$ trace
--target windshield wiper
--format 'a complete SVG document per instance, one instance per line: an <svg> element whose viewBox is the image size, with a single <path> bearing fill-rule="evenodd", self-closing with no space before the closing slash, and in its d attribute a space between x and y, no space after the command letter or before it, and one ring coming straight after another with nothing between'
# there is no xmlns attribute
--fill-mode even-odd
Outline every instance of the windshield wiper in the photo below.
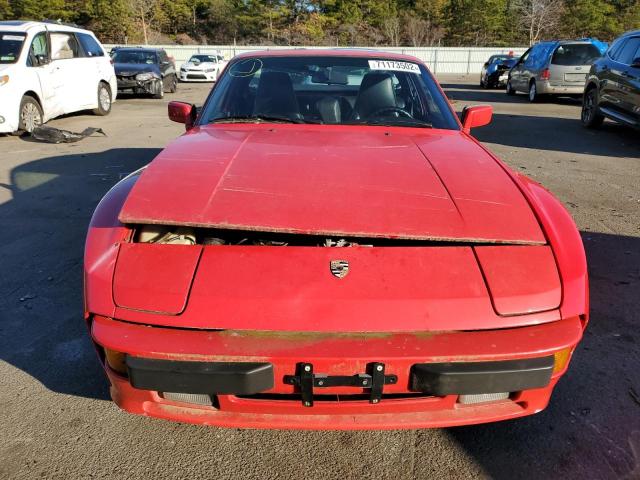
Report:
<svg viewBox="0 0 640 480"><path fill-rule="evenodd" d="M408 119L398 118L393 120L387 119L361 120L350 121L345 124L365 125L376 126L401 127L431 128L433 128L432 123L426 122L420 120L414 119Z"/></svg>
<svg viewBox="0 0 640 480"><path fill-rule="evenodd" d="M311 123L301 119L295 119L290 117L284 116L272 115L257 114L253 115L229 116L213 118L209 123L296 123L294 124Z"/></svg>

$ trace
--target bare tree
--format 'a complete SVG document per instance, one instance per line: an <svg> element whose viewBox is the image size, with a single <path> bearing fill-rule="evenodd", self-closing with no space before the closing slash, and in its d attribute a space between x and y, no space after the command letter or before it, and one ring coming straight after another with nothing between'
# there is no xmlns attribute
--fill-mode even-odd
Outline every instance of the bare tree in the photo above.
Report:
<svg viewBox="0 0 640 480"><path fill-rule="evenodd" d="M392 17L384 20L383 25L384 32L389 41L392 46L399 46L400 42L400 22L398 17Z"/></svg>
<svg viewBox="0 0 640 480"><path fill-rule="evenodd" d="M151 24L154 19L158 2L157 0L129 0L132 13L142 32L144 43L148 45L151 26Z"/></svg>
<svg viewBox="0 0 640 480"><path fill-rule="evenodd" d="M559 25L564 7L564 0L516 0L513 5L518 15L521 27L528 32L530 45L532 45L541 39L542 35L552 33L556 30Z"/></svg>
<svg viewBox="0 0 640 480"><path fill-rule="evenodd" d="M403 19L405 35L413 47L419 47L423 46L429 34L430 26L430 22L419 17L414 14L406 14Z"/></svg>
<svg viewBox="0 0 640 480"><path fill-rule="evenodd" d="M415 47L432 46L437 44L445 36L445 30L442 26L437 25L429 18L422 18L413 12L404 15L402 23L403 27L404 38L409 41L411 45Z"/></svg>

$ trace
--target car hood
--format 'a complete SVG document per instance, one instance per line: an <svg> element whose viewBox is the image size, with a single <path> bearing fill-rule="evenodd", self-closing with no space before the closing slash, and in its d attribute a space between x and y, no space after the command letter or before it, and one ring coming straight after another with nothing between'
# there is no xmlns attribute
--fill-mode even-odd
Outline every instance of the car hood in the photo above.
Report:
<svg viewBox="0 0 640 480"><path fill-rule="evenodd" d="M124 224L162 224L337 236L524 244L543 244L545 239L534 214L513 180L489 154L471 139L459 131L400 128L311 125L240 124L225 125L217 124L194 129L172 143L146 169L130 193L118 217Z"/></svg>
<svg viewBox="0 0 640 480"><path fill-rule="evenodd" d="M188 62L182 65L185 67L195 69L201 69L211 68L215 66L215 64L211 62L206 62L194 63Z"/></svg>
<svg viewBox="0 0 640 480"><path fill-rule="evenodd" d="M147 64L118 63L114 63L114 68L116 75L130 75L148 72L154 72L158 73L159 69L155 66Z"/></svg>

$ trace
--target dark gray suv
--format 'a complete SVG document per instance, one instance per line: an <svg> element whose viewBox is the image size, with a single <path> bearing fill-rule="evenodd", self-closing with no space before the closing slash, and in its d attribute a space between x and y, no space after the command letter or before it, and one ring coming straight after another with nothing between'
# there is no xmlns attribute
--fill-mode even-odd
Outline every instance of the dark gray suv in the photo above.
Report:
<svg viewBox="0 0 640 480"><path fill-rule="evenodd" d="M603 57L595 62L591 68L585 86L581 119L584 126L591 128L599 127L606 117L620 123L640 129L640 30L625 33L616 39Z"/></svg>

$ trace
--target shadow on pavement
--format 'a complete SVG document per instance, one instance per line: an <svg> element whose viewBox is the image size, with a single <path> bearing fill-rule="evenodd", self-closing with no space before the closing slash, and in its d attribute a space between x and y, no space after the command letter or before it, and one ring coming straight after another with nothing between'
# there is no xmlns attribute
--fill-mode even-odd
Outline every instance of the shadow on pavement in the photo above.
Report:
<svg viewBox="0 0 640 480"><path fill-rule="evenodd" d="M598 130L592 130L584 128L579 119L494 113L491 124L485 127L474 129L472 133L475 138L482 142L492 143L522 148L536 149L543 151L554 151L603 156L608 157L640 157L640 143L635 132L631 129L621 125L607 122Z"/></svg>
<svg viewBox="0 0 640 480"><path fill-rule="evenodd" d="M496 106L492 121L488 126L472 130L473 136L483 142L548 151L554 151L614 157L640 157L640 143L637 138L637 133L630 128L608 121L599 129L593 130L583 128L580 119L580 100L563 97L548 97L546 101L538 104L531 105L531 115L512 114L500 112L501 106ZM525 95L507 96L504 90L485 90L469 84L442 84L445 92L459 113L468 102L494 104L514 104L529 103ZM575 114L574 119L556 115L558 106L576 107L568 110L570 114ZM540 109L549 106L549 116L539 116Z"/></svg>
<svg viewBox="0 0 640 480"><path fill-rule="evenodd" d="M0 336L7 341L0 342L0 358L40 381L46 388L61 393L103 399L108 398L108 389L82 319L82 265L84 242L87 227L94 208L107 190L123 176L150 162L161 150L153 148L136 149L112 149L104 152L50 157L17 167L11 173L11 184L0 186L11 191L12 199L0 206L0 225L5 234L2 249L2 274L0 278Z"/></svg>

